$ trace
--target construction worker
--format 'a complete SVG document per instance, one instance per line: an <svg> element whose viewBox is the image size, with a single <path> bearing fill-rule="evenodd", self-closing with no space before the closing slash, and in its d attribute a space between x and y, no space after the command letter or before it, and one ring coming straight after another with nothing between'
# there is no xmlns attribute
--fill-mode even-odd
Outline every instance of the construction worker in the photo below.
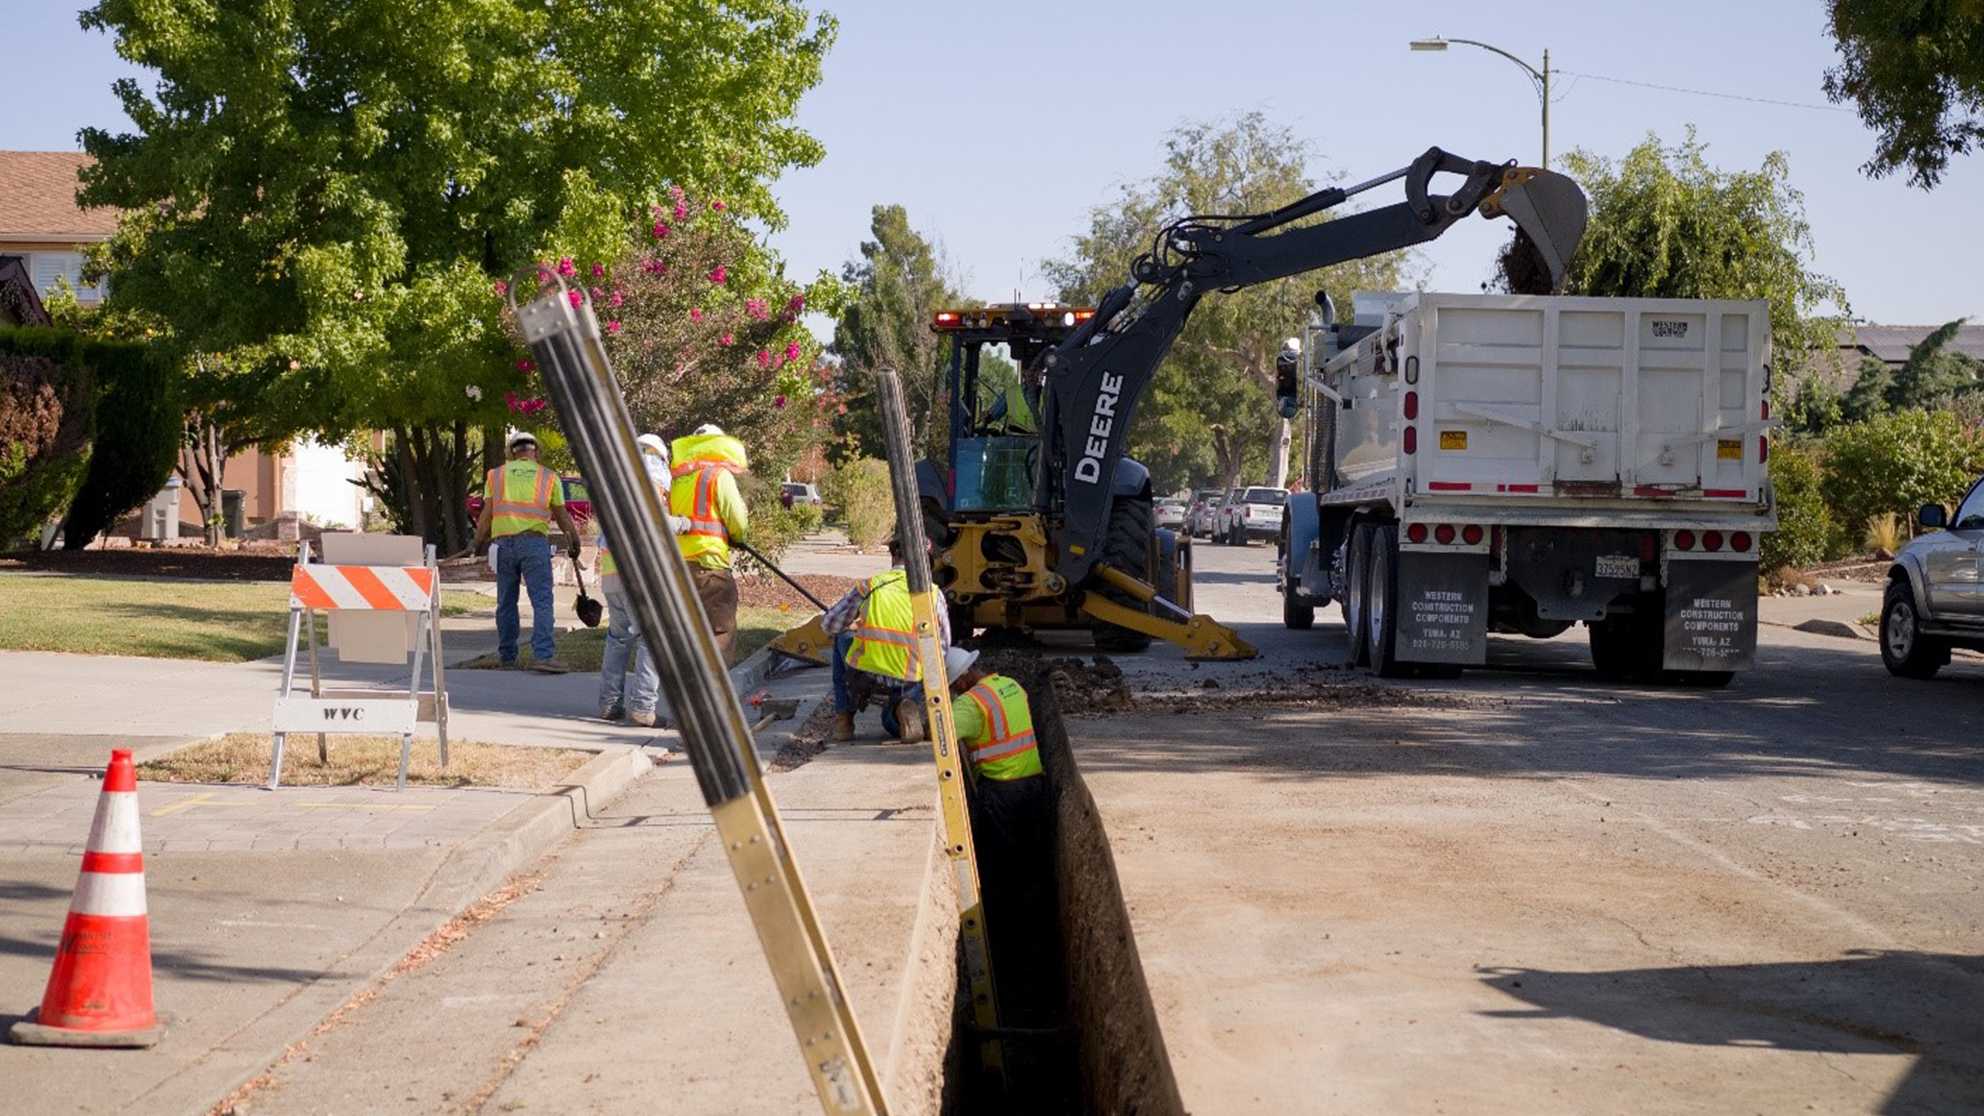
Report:
<svg viewBox="0 0 1984 1116"><path fill-rule="evenodd" d="M1060 956L1051 946L1057 927L1053 804L1039 754L1027 691L1017 680L977 668L978 652L952 647L945 656L957 742L968 763L972 827L988 926L992 927L993 961L1001 1021L1028 1026L1051 1023L1058 1014L1055 974L1044 959Z"/></svg>
<svg viewBox="0 0 1984 1116"><path fill-rule="evenodd" d="M630 601L621 582L607 536L602 532L598 538L600 584L608 605L608 630L602 662L599 699L601 719L609 721L627 720L643 728L655 725L659 688L659 674L632 610ZM667 444L658 436L650 433L638 436L642 462L665 505L672 485ZM678 535L690 525L685 518L668 514L669 529Z"/></svg>
<svg viewBox="0 0 1984 1116"><path fill-rule="evenodd" d="M892 536L887 544L892 566L850 590L823 616L823 629L834 637L831 671L836 717L832 738L840 742L854 739L854 716L864 702L855 687L870 691L879 683L885 695L882 718L885 732L906 743L924 739L927 731L922 707L921 674L912 619L913 609L899 540ZM941 643L948 648L951 636L947 608L936 608Z"/></svg>
<svg viewBox="0 0 1984 1116"><path fill-rule="evenodd" d="M534 669L562 673L566 668L554 659L554 606L549 532L554 520L569 540L569 554L576 563L580 548L579 534L565 507L561 478L538 462L539 444L529 432L518 432L508 441L509 459L501 469L491 470L485 477L484 500L476 526L476 543L492 542L496 557L498 654L503 667L517 663L519 634L518 583L520 579L528 592L533 610L532 648Z"/></svg>
<svg viewBox="0 0 1984 1116"><path fill-rule="evenodd" d="M749 469L744 445L714 424L706 424L689 436L674 440L670 512L689 519L689 528L677 537L683 557L689 565L703 608L726 663L734 661L738 591L732 567L730 539L741 537L748 527L748 512L735 478Z"/></svg>

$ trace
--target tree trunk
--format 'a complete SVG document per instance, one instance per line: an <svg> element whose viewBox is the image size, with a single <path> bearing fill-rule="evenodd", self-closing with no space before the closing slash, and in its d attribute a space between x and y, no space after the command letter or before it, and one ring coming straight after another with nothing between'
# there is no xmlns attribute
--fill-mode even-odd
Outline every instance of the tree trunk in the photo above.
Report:
<svg viewBox="0 0 1984 1116"><path fill-rule="evenodd" d="M1281 419L1278 423L1270 456L1267 483L1268 487L1287 488L1287 482L1292 436L1292 423L1286 419Z"/></svg>
<svg viewBox="0 0 1984 1116"><path fill-rule="evenodd" d="M400 460L402 481L404 485L409 517L407 528L411 533L424 539L429 537L429 523L421 473L415 457L412 433L406 426L396 426L393 430L396 450Z"/></svg>
<svg viewBox="0 0 1984 1116"><path fill-rule="evenodd" d="M200 514L207 546L218 547L221 535L222 494L226 465L226 447L222 441L218 426L209 422L201 415L189 416L185 440L182 445L176 471L192 494Z"/></svg>
<svg viewBox="0 0 1984 1116"><path fill-rule="evenodd" d="M467 439L468 428L465 420L455 420L451 432L451 451L449 455L443 501L443 522L445 526L445 554L455 554L467 549L469 541L465 536L465 523L467 500L465 467L469 459Z"/></svg>

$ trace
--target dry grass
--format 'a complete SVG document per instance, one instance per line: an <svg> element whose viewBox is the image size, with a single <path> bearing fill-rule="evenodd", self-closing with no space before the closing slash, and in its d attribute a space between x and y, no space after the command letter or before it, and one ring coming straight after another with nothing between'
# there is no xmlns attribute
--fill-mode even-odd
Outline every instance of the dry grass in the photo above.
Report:
<svg viewBox="0 0 1984 1116"><path fill-rule="evenodd" d="M1869 550L1898 552L1908 541L1901 518L1892 513L1884 513L1868 519L1865 543Z"/></svg>
<svg viewBox="0 0 1984 1116"><path fill-rule="evenodd" d="M746 606L739 609L736 653L739 662L792 627L804 622L813 613L780 608ZM578 628L557 633L555 640L555 658L576 672L597 672L601 667L605 648L606 620L597 629ZM497 656L491 652L461 665L469 669L501 669ZM529 659L529 633L527 627L520 635L520 659Z"/></svg>
<svg viewBox="0 0 1984 1116"><path fill-rule="evenodd" d="M437 741L416 736L408 776L408 784L445 787L488 786L538 789L555 783L592 757L590 753L575 750L494 745L460 740L450 741L450 764L444 770L439 763ZM330 735L327 763L319 763L314 733L291 733L287 741L283 774L284 785L351 786L391 785L396 781L400 752L399 737ZM239 733L191 746L138 766L138 778L160 782L258 783L267 781L272 755L272 736L260 733Z"/></svg>

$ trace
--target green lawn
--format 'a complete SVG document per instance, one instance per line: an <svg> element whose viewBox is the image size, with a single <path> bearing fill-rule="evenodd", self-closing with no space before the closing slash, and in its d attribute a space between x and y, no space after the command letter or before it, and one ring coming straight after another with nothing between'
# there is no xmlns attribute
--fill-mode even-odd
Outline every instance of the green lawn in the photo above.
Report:
<svg viewBox="0 0 1984 1116"><path fill-rule="evenodd" d="M193 581L13 573L0 573L0 649L45 651L240 662L282 653L287 630L289 586L283 582ZM447 592L443 599L444 615L464 615L488 609L489 599L471 592Z"/></svg>
<svg viewBox="0 0 1984 1116"><path fill-rule="evenodd" d="M741 607L738 614L737 657L739 662L784 632L787 628L803 621L806 617L768 607ZM556 637L556 658L575 671L594 672L601 668L605 646L606 624L603 619L601 626L593 629L579 628L558 633ZM497 669L498 661L494 653L476 658L464 665L471 669ZM521 635L523 657L528 658L528 628Z"/></svg>

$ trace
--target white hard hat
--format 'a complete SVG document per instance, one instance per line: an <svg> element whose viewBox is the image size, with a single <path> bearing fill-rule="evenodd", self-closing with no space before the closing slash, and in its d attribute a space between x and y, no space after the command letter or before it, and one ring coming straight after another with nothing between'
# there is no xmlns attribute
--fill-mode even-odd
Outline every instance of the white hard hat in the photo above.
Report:
<svg viewBox="0 0 1984 1116"><path fill-rule="evenodd" d="M948 678L954 681L973 666L979 657L979 652L958 646L950 646L945 651L945 667Z"/></svg>
<svg viewBox="0 0 1984 1116"><path fill-rule="evenodd" d="M667 444L660 436L652 433L645 433L637 436L637 443L643 450L661 458L665 462L669 460L669 452Z"/></svg>
<svg viewBox="0 0 1984 1116"><path fill-rule="evenodd" d="M696 429L693 434L700 436L704 436L713 435L720 436L724 434L723 428L713 423L706 423Z"/></svg>
<svg viewBox="0 0 1984 1116"><path fill-rule="evenodd" d="M519 430L513 432L510 436L507 443L508 447L513 450L521 446L527 445L533 448L537 448L538 442L534 434L528 431Z"/></svg>

